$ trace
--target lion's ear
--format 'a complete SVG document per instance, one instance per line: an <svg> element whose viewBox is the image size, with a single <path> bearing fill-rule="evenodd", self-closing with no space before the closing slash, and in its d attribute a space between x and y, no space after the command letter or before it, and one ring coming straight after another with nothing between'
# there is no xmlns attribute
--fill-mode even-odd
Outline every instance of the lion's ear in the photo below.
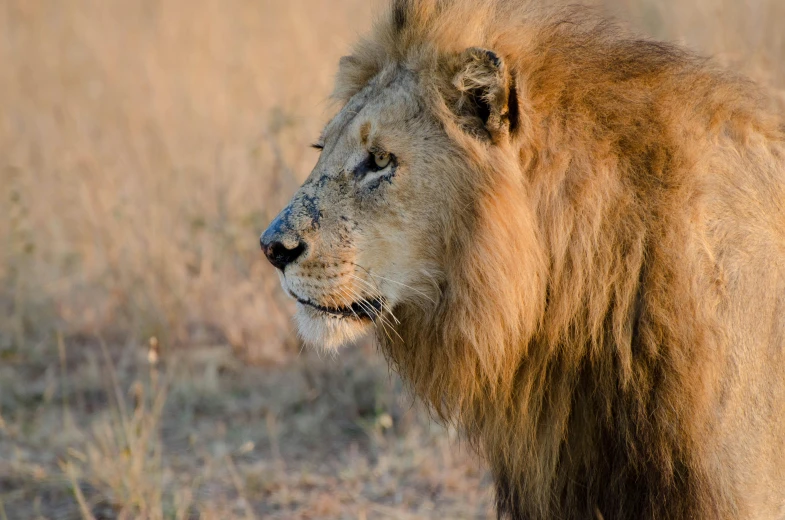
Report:
<svg viewBox="0 0 785 520"><path fill-rule="evenodd" d="M474 47L466 50L458 57L458 69L453 78L452 83L457 90L458 95L455 105L456 114L462 119L462 125L469 131L481 136L488 136L495 142L502 137L509 135L517 123L517 96L514 82L504 61L495 53L489 50Z"/></svg>

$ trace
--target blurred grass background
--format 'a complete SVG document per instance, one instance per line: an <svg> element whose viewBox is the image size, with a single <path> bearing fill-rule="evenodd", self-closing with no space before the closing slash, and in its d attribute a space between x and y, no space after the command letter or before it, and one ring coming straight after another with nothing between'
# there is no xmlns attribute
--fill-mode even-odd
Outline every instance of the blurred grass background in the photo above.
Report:
<svg viewBox="0 0 785 520"><path fill-rule="evenodd" d="M0 4L0 482L0 518L486 518L490 513L490 482L481 465L451 431L435 425L408 398L370 344L359 345L330 360L301 349L289 317L293 308L279 289L277 277L258 251L258 236L311 169L317 154L308 147L332 112L327 98L338 61L384 3L378 0L6 0ZM785 88L785 2L778 0L596 0L595 5L642 34L682 43L777 89Z"/></svg>

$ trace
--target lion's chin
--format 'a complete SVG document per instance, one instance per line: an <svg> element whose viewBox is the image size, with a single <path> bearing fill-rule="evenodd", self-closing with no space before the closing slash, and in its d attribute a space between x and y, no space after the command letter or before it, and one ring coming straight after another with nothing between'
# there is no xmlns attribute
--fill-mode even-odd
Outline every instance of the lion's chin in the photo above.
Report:
<svg viewBox="0 0 785 520"><path fill-rule="evenodd" d="M295 317L300 337L307 345L327 349L335 349L359 339L370 331L372 325L370 320L331 315L298 302Z"/></svg>

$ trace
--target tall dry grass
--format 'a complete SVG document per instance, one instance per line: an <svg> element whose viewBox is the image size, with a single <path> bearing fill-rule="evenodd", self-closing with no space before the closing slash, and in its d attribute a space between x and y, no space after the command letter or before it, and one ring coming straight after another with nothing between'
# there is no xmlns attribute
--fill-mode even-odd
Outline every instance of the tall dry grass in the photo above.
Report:
<svg viewBox="0 0 785 520"><path fill-rule="evenodd" d="M68 334L103 332L121 336L158 334L176 342L228 341L258 360L282 361L295 342L276 278L258 253L258 235L306 173L315 156L306 145L316 136L328 106L325 102L336 60L369 19L368 2L209 0L72 1L11 0L0 7L0 181L4 206L12 217L0 221L0 277L5 331L11 331L7 343L56 328Z"/></svg>

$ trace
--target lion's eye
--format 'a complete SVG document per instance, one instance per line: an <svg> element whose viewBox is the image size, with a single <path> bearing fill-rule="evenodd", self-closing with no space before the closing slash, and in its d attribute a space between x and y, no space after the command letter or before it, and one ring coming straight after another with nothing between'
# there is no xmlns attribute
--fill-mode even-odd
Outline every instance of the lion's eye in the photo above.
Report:
<svg viewBox="0 0 785 520"><path fill-rule="evenodd" d="M387 152L375 150L377 151L369 151L366 159L362 163L358 165L354 171L356 179L364 179L367 177L372 179L389 178L393 175L398 165L397 159L394 155Z"/></svg>
<svg viewBox="0 0 785 520"><path fill-rule="evenodd" d="M379 171L385 169L391 163L392 159L391 154L384 152L377 152L372 154L372 166L375 171Z"/></svg>

